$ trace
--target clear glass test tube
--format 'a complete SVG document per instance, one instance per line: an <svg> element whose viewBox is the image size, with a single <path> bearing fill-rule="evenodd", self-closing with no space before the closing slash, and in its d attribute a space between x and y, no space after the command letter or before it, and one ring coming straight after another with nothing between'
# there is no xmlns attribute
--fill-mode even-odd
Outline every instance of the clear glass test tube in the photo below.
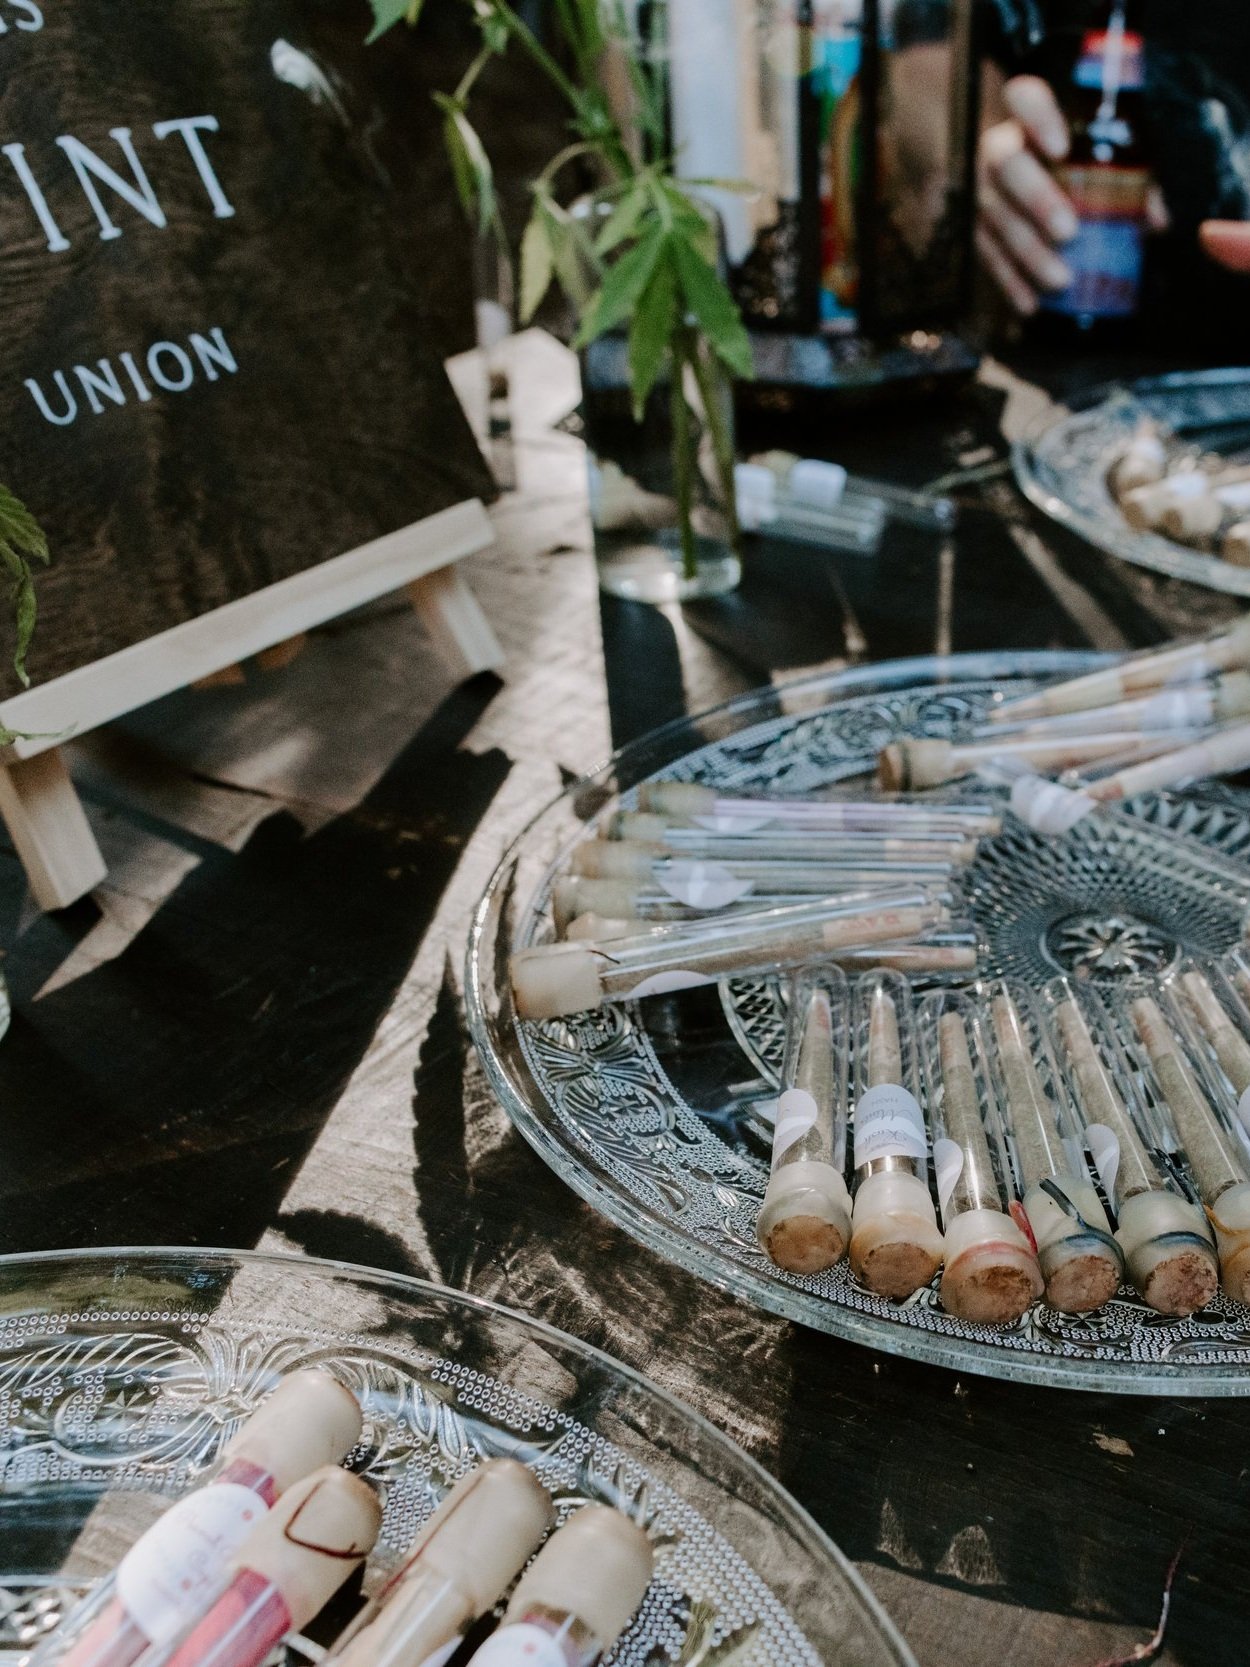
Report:
<svg viewBox="0 0 1250 1667"><path fill-rule="evenodd" d="M928 1137L918 1097L919 1084L912 1018L913 998L909 983L899 972L884 970L862 975L855 983L852 1001L854 1092L854 1197L850 1254L853 1273L869 1290L900 1302L930 1283L942 1260L942 1239L930 1190Z"/></svg>
<svg viewBox="0 0 1250 1667"><path fill-rule="evenodd" d="M1081 1129L1043 1022L1025 985L998 979L987 989L984 1027L994 1080L1026 1212L1038 1250L1048 1304L1065 1312L1084 1312L1100 1308L1115 1295L1123 1272L1123 1253L1110 1232L1110 1224L1084 1160Z"/></svg>
<svg viewBox="0 0 1250 1667"><path fill-rule="evenodd" d="M634 938L613 939L608 944L568 941L517 951L511 958L509 972L518 1015L524 1019L554 1018L598 1008L605 1001L625 1000L711 983L720 977L755 972L774 972L825 959L845 949L910 938L949 918L946 906L922 889L822 899L759 912L664 924Z"/></svg>
<svg viewBox="0 0 1250 1667"><path fill-rule="evenodd" d="M661 813L621 812L608 819L606 830L609 839L662 845L676 855L707 857L775 857L847 861L858 858L873 860L911 859L955 864L970 861L976 852L976 839L956 829L857 830L810 827L802 823L772 824L758 829L720 832L699 826L674 824Z"/></svg>
<svg viewBox="0 0 1250 1667"><path fill-rule="evenodd" d="M1190 1035L1184 1011L1164 995L1162 1004L1153 993L1130 989L1116 997L1116 1012L1148 1087L1155 1097L1158 1117L1174 1137L1215 1234L1224 1291L1240 1301L1250 1300L1250 1167L1213 1078L1202 1061L1200 1044Z"/></svg>
<svg viewBox="0 0 1250 1667"><path fill-rule="evenodd" d="M945 1238L945 1259L940 1291L943 1307L957 1316L980 1323L1014 1323L1043 1293L1043 1281L1034 1247L1008 1208L1015 1200L997 1103L986 1065L975 1004L962 992L947 990L928 995L919 1007L917 1026L925 1100L934 1142L934 1165Z"/></svg>
<svg viewBox="0 0 1250 1667"><path fill-rule="evenodd" d="M639 810L691 820L720 832L735 827L801 823L840 830L896 830L905 825L937 829L955 829L978 836L996 834L1001 828L1001 811L989 800L881 798L855 799L746 796L727 795L708 785L686 781L659 780L642 784L638 790Z"/></svg>
<svg viewBox="0 0 1250 1667"><path fill-rule="evenodd" d="M848 1005L846 977L834 968L818 968L801 970L790 979L785 1049L768 1186L756 1226L759 1243L774 1264L791 1273L811 1274L835 1265L845 1252L851 1233L851 1201L845 1178Z"/></svg>
<svg viewBox="0 0 1250 1667"><path fill-rule="evenodd" d="M1157 1162L1146 1145L1152 1127L1133 1071L1120 1046L1110 1014L1098 995L1061 976L1044 986L1040 996L1050 1022L1056 1052L1090 1148L1117 1216L1116 1238L1124 1254L1128 1276L1146 1304L1162 1313L1180 1317L1204 1307L1216 1293L1219 1276L1214 1241L1202 1210L1181 1189L1170 1172Z"/></svg>

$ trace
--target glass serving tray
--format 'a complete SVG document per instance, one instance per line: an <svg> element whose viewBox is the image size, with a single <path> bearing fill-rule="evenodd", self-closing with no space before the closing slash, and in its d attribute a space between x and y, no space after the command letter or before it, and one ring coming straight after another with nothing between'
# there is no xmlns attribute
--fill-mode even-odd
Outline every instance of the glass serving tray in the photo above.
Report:
<svg viewBox="0 0 1250 1667"><path fill-rule="evenodd" d="M506 1454L530 1464L554 1496L561 1521L585 1500L616 1504L646 1527L656 1547L656 1573L640 1614L609 1659L622 1667L732 1662L762 1667L915 1667L913 1658L849 1564L799 1507L751 1460L703 1420L639 1376L583 1343L494 1304L403 1277L298 1257L193 1249L72 1252L0 1257L0 1659L19 1660L98 1574L82 1550L114 1529L132 1538L155 1514L154 1493L175 1497L196 1482L232 1430L282 1374L299 1366L322 1364L354 1389L365 1412L365 1434L350 1463L385 1491L385 1518L366 1589L393 1566L446 1490L484 1458ZM291 1664L317 1660L318 1640L298 1638L284 1648Z"/></svg>
<svg viewBox="0 0 1250 1667"><path fill-rule="evenodd" d="M1096 390L1062 418L1044 417L1013 446L1013 464L1020 489L1045 513L1103 550L1137 566L1234 596L1250 597L1250 571L1153 532L1136 532L1124 519L1106 483L1109 467L1128 442L1141 415L1152 417L1184 439L1238 462L1250 460L1250 369L1224 368L1202 372L1174 374Z"/></svg>
<svg viewBox="0 0 1250 1667"><path fill-rule="evenodd" d="M1069 1317L1039 1303L1011 1328L968 1323L943 1313L932 1288L897 1306L856 1285L846 1263L817 1276L793 1276L774 1267L757 1247L753 1227L768 1176L770 1133L757 1108L776 1080L781 1013L777 991L765 980L687 991L542 1024L515 1021L505 968L511 950L550 937L549 887L591 821L606 809L633 803L638 783L658 774L715 783L731 793L803 793L861 776L883 743L904 734L953 735L975 722L996 689L1020 694L1044 678L1074 675L1099 663L1091 653L1015 653L891 662L757 692L661 730L626 749L542 811L507 852L478 908L469 945L466 986L470 1025L490 1080L520 1132L575 1191L649 1248L763 1308L869 1346L954 1368L1010 1379L1106 1391L1234 1395L1250 1393L1250 1310L1221 1298L1188 1320L1167 1319L1146 1308L1127 1288L1099 1314ZM1165 970L1187 949L1219 953L1241 938L1250 904L1250 802L1223 785L1206 796L1156 796L1130 807L1143 831L1139 841L1132 820L1082 824L1061 841L1046 841L1014 823L984 848L969 876L969 903L984 942L982 969L1039 980L1077 968L1102 980ZM1185 837L1155 840L1151 825Z"/></svg>

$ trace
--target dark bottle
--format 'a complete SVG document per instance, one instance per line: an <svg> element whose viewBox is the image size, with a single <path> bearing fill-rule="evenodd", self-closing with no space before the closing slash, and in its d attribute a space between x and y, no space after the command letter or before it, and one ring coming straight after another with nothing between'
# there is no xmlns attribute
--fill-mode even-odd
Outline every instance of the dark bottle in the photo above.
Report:
<svg viewBox="0 0 1250 1667"><path fill-rule="evenodd" d="M1044 309L1067 318L1082 332L1132 318L1139 308L1150 180L1149 159L1142 135L1144 56L1142 35L1131 26L1133 7L1122 2L1099 5L1098 26L1083 30L1069 80L1055 87L1071 131L1070 154L1056 169L1056 179L1073 203L1079 226L1075 239L1060 251L1074 278L1068 288L1041 298Z"/></svg>

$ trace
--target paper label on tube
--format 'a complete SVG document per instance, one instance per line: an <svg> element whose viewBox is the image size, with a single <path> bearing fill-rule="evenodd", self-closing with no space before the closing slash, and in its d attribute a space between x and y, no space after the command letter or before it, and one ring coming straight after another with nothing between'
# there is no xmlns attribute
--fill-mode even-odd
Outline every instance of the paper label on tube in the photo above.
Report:
<svg viewBox="0 0 1250 1667"><path fill-rule="evenodd" d="M783 1092L778 1101L773 1146L773 1163L777 1162L789 1149L815 1126L819 1115L817 1103L809 1091L796 1087L790 1087Z"/></svg>
<svg viewBox="0 0 1250 1667"><path fill-rule="evenodd" d="M474 1667L569 1667L569 1659L551 1633L532 1623L522 1622L503 1627L486 1640L473 1657Z"/></svg>
<svg viewBox="0 0 1250 1667"><path fill-rule="evenodd" d="M199 1616L206 1604L213 1599L234 1552L267 1513L267 1505L254 1491L237 1483L220 1482L206 1486L175 1503L124 1557L117 1569L117 1595L126 1611L152 1644L167 1643Z"/></svg>
<svg viewBox="0 0 1250 1667"><path fill-rule="evenodd" d="M675 969L665 972L657 973L645 978L633 989L615 998L621 1000L633 1000L652 995L663 994L715 983L715 978L689 970Z"/></svg>
<svg viewBox="0 0 1250 1667"><path fill-rule="evenodd" d="M920 1107L913 1095L900 1085L881 1084L866 1091L857 1104L854 1116L854 1164L856 1169L876 1159L892 1156L904 1157L923 1162L926 1151L925 1125Z"/></svg>
<svg viewBox="0 0 1250 1667"><path fill-rule="evenodd" d="M964 1150L958 1143L948 1138L941 1138L934 1143L934 1164L939 1204L944 1217L950 1197L964 1167Z"/></svg>
<svg viewBox="0 0 1250 1667"><path fill-rule="evenodd" d="M1086 1140L1104 1191L1109 1199L1114 1199L1114 1188L1119 1167L1121 1154L1118 1137L1110 1127L1101 1123L1092 1123L1086 1128Z"/></svg>
<svg viewBox="0 0 1250 1667"><path fill-rule="evenodd" d="M692 908L716 911L740 900L752 891L752 882L735 875L721 863L693 860L675 860L659 866L655 874L661 889L676 900Z"/></svg>
<svg viewBox="0 0 1250 1667"><path fill-rule="evenodd" d="M751 833L770 825L776 818L770 815L758 815L723 813L696 815L693 819L695 825L713 833L730 835Z"/></svg>
<svg viewBox="0 0 1250 1667"><path fill-rule="evenodd" d="M1213 693L1208 686L1197 684L1190 687L1179 687L1150 698L1147 706L1142 709L1141 722L1143 729L1155 727L1162 729L1202 727L1215 721Z"/></svg>

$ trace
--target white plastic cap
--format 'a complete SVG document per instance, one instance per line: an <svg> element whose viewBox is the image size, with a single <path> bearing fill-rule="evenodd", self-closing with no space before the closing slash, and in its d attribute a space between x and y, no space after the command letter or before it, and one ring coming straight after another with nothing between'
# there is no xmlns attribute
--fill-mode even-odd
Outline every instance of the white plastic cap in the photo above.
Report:
<svg viewBox="0 0 1250 1667"><path fill-rule="evenodd" d="M271 1581L280 1591L290 1613L292 1630L300 1630L315 1616L372 1549L382 1522L382 1504L373 1489L358 1477L336 1467L324 1467L293 1485L244 1541L234 1560L236 1568L252 1570Z"/></svg>
<svg viewBox="0 0 1250 1667"><path fill-rule="evenodd" d="M603 1000L597 960L592 948L582 943L568 941L519 951L510 958L509 973L517 1013L524 1020L551 1019L598 1008Z"/></svg>

